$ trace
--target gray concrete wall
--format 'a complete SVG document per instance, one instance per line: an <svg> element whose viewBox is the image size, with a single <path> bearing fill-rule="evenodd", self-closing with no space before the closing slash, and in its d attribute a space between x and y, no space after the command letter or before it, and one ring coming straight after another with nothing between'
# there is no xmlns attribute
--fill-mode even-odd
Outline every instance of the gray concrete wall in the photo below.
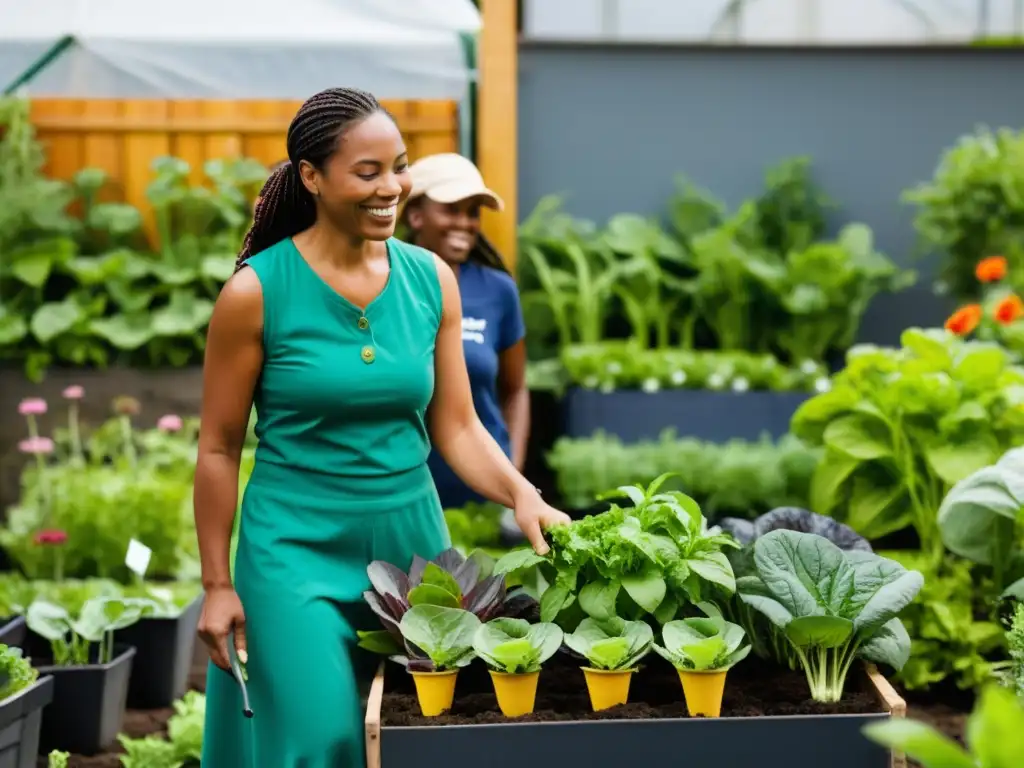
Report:
<svg viewBox="0 0 1024 768"><path fill-rule="evenodd" d="M832 228L856 219L873 226L880 247L897 261L910 265L915 242L911 208L898 200L903 189L931 176L942 150L976 125L1024 126L1024 51L967 49L800 49L704 48L524 43L520 51L520 214L525 216L543 194L564 194L569 212L600 221L618 212L661 213L673 189L673 176L682 171L732 205L758 192L765 168L788 156L803 154L813 157L817 178L839 206ZM942 323L949 305L933 295L927 279L905 295L876 300L862 329L863 339L890 344L908 325Z"/></svg>

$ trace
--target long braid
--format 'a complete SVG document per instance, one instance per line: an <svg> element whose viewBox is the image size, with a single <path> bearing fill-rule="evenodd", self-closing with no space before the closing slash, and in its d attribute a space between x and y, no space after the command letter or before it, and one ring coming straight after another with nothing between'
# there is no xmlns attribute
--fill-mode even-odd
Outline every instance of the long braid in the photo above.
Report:
<svg viewBox="0 0 1024 768"><path fill-rule="evenodd" d="M236 272L252 256L312 226L316 219L315 201L299 176L299 163L304 160L321 170L330 156L336 151L339 140L348 128L378 112L386 112L376 98L370 93L352 88L333 88L318 93L303 103L290 124L287 136L288 161L273 171L260 192L255 208L253 222L245 236L236 264Z"/></svg>

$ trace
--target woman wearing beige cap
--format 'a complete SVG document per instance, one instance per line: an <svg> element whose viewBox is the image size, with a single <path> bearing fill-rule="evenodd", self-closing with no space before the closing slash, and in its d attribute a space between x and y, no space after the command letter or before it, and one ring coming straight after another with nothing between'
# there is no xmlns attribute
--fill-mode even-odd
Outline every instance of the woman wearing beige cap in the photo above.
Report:
<svg viewBox="0 0 1024 768"><path fill-rule="evenodd" d="M441 153L422 158L410 167L413 187L403 215L413 243L434 252L452 267L458 278L463 310L462 339L475 407L481 421L519 470L523 468L529 431L529 396L525 376L526 360L524 323L516 284L492 245L480 233L480 209L485 206L500 212L504 206L500 197L488 188L473 162L455 153ZM444 508L456 508L485 500L462 482L435 450L428 461Z"/></svg>

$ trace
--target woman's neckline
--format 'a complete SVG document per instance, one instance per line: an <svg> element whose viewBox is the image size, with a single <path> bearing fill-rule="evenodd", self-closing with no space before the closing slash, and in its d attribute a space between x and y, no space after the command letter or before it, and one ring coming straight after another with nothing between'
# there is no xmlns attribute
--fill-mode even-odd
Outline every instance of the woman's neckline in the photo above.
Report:
<svg viewBox="0 0 1024 768"><path fill-rule="evenodd" d="M386 294L391 284L395 263L392 247L392 238L388 238L385 242L386 254L388 262L388 274L384 285L374 298L363 308L348 298L330 284L312 267L294 241L293 237L289 237L288 242L292 250L304 268L315 280L326 294L336 302L356 312L361 316L366 316L379 304Z"/></svg>

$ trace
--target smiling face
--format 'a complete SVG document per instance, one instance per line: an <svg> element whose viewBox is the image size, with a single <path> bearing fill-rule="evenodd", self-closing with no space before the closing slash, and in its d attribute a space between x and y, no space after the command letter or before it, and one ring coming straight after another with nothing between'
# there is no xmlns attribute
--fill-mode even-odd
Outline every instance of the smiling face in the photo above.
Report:
<svg viewBox="0 0 1024 768"><path fill-rule="evenodd" d="M411 229L415 231L417 244L436 253L449 264L460 264L466 262L472 249L476 246L480 229L480 210L484 203L479 196L450 203L437 202L425 195L415 201L415 206L408 211L408 222Z"/></svg>
<svg viewBox="0 0 1024 768"><path fill-rule="evenodd" d="M307 161L300 161L300 171L303 183L314 196L318 216L325 216L336 229L356 239L385 240L394 234L399 204L408 197L412 184L408 169L408 154L400 132L391 118L385 112L377 112L347 127L338 141L336 150L319 169Z"/></svg>

